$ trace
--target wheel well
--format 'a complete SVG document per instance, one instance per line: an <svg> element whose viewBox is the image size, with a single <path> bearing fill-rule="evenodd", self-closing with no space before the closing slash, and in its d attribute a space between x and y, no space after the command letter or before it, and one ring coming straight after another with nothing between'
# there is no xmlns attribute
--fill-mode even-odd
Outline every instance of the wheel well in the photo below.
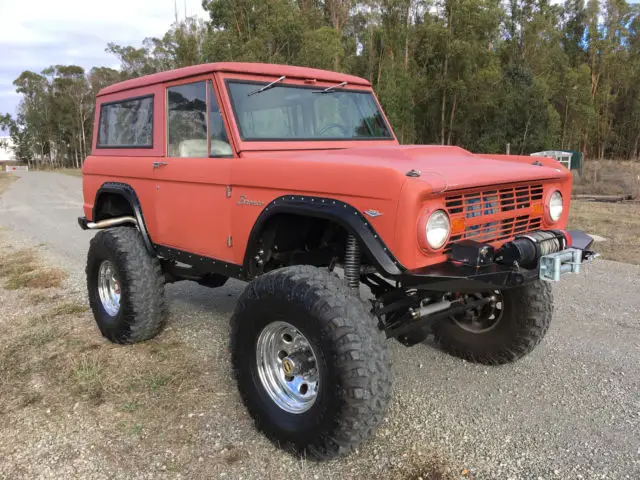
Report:
<svg viewBox="0 0 640 480"><path fill-rule="evenodd" d="M285 266L298 265L328 266L334 263L342 263L344 259L346 242L349 232L345 227L336 221L330 219L290 213L279 213L271 216L265 222L256 238L251 242L247 254L249 271L252 276ZM366 264L370 263L364 251L361 263Z"/></svg>
<svg viewBox="0 0 640 480"><path fill-rule="evenodd" d="M135 212L133 207L127 199L122 195L117 193L107 192L100 195L97 200L94 209L94 221L98 221L123 216L135 216Z"/></svg>

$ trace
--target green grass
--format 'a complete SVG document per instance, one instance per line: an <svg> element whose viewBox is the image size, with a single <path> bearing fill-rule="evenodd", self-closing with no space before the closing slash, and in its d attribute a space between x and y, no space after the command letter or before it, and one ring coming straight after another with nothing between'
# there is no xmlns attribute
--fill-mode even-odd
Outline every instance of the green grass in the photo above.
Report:
<svg viewBox="0 0 640 480"><path fill-rule="evenodd" d="M122 409L127 412L133 412L139 409L140 408L140 404L138 402L134 401L129 401L125 402Z"/></svg>
<svg viewBox="0 0 640 480"><path fill-rule="evenodd" d="M161 374L157 374L149 376L147 383L150 389L154 391L161 387L166 386L170 382L171 378L169 375Z"/></svg>
<svg viewBox="0 0 640 480"><path fill-rule="evenodd" d="M131 427L130 432L133 435L138 435L141 433L142 429L142 425L140 424L136 424Z"/></svg>

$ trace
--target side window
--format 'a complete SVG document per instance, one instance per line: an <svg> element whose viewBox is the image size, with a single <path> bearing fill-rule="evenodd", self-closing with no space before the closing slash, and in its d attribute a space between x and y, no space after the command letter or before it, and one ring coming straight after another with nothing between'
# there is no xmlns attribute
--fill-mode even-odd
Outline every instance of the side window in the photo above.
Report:
<svg viewBox="0 0 640 480"><path fill-rule="evenodd" d="M206 92L206 83L204 81L167 88L167 156L172 157L185 157L198 158L207 157L207 115Z"/></svg>
<svg viewBox="0 0 640 480"><path fill-rule="evenodd" d="M97 143L97 148L153 148L153 96L147 96L138 98L126 99L121 101L105 103L100 106L99 129Z"/></svg>
<svg viewBox="0 0 640 480"><path fill-rule="evenodd" d="M167 88L167 151L169 157L205 158L209 156L209 147L211 156L229 156L233 154L224 125L211 80L193 83Z"/></svg>
<svg viewBox="0 0 640 480"><path fill-rule="evenodd" d="M210 143L210 152L212 157L224 156L228 156L232 155L232 151L217 100L211 81L207 82L209 106L209 121Z"/></svg>

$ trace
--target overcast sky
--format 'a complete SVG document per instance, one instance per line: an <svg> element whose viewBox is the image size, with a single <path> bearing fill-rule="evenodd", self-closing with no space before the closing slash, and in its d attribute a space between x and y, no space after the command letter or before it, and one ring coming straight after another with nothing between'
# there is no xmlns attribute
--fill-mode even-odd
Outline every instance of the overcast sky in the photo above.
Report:
<svg viewBox="0 0 640 480"><path fill-rule="evenodd" d="M0 113L14 113L19 99L11 82L24 70L40 71L53 64L77 64L88 70L94 66L105 66L118 67L118 62L114 57L105 53L106 44L112 41L119 44L140 46L143 38L163 35L174 20L174 0L109 0L102 2L91 0L0 0ZM203 18L208 18L201 5L201 0L176 0L179 18L184 17L185 7L187 16L197 15Z"/></svg>
<svg viewBox="0 0 640 480"><path fill-rule="evenodd" d="M0 113L14 113L19 99L11 82L24 70L40 71L53 64L77 64L88 70L94 66L108 66L115 67L119 64L114 57L105 53L106 44L112 41L119 44L140 46L143 38L163 35L174 20L174 0L107 0L103 2L92 0L0 0ZM197 15L204 19L208 18L201 5L201 0L175 0L179 17Z"/></svg>

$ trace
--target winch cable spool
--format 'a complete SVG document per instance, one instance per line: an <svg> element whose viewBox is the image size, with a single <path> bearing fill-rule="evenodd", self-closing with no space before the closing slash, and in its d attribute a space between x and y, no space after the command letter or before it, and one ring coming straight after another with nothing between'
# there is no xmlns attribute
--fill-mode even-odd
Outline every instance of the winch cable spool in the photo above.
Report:
<svg viewBox="0 0 640 480"><path fill-rule="evenodd" d="M552 230L548 231L537 231L517 236L514 240L505 244L498 252L496 256L496 261L505 264L513 264L516 262L521 266L527 268L531 268L536 266L538 261L541 257L549 254L558 252L566 248L567 244L566 238L563 232L558 230Z"/></svg>

